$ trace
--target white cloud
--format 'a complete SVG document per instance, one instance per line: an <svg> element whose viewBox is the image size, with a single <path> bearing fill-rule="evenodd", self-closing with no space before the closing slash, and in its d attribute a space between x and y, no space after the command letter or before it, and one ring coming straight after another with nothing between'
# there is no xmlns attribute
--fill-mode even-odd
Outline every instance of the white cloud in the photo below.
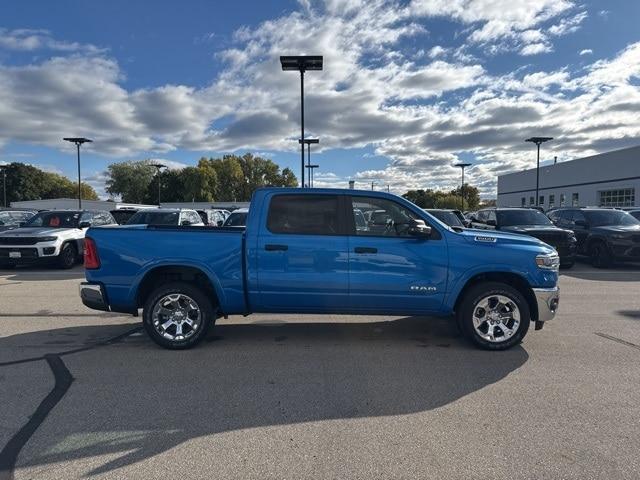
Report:
<svg viewBox="0 0 640 480"><path fill-rule="evenodd" d="M550 27L549 29L549 33L557 36L561 35L565 35L576 31L580 28L580 24L587 18L588 14L584 11L578 13L572 17L566 18L561 19L559 23Z"/></svg>
<svg viewBox="0 0 640 480"><path fill-rule="evenodd" d="M534 55L542 53L547 53L552 51L552 47L548 44L544 43L533 43L524 46L519 52L523 55Z"/></svg>
<svg viewBox="0 0 640 480"><path fill-rule="evenodd" d="M594 54L592 49L584 49L579 52L580 57L581 56Z"/></svg>
<svg viewBox="0 0 640 480"><path fill-rule="evenodd" d="M583 22L572 2L543 0L534 4L524 0L438 0L405 2L301 1L301 10L235 32L234 43L217 57L224 61L221 73L204 88L176 84L130 91L123 86L124 73L118 63L104 53L74 52L23 66L0 65L0 145L12 141L64 148L62 136L85 135L96 140L89 149L119 158L139 157L144 153L155 158L175 149L203 151L297 151L299 130L298 74L280 71L279 54L324 54L325 70L307 73L305 102L307 134L321 137L322 150L371 146L377 155L389 158L389 166L371 171L368 157L354 158L351 164L359 183L370 177L400 193L408 188L455 188L459 173L452 165L464 151L473 153L479 161L469 172L470 180L481 187L485 197L493 194L497 174L530 165L532 153L522 141L532 134L547 134L557 138L544 149L550 155L579 156L622 145L640 137L637 115L640 110L640 43L632 44L611 58L600 60L577 71L569 66L546 72L530 64L504 74L493 74L479 51L518 52L526 56L552 51L556 36L569 33ZM427 28L431 17L444 17L463 25L456 45L436 45ZM317 171L316 185L346 186L348 178Z"/></svg>
<svg viewBox="0 0 640 480"><path fill-rule="evenodd" d="M69 52L100 53L106 51L91 44L82 44L75 42L69 42L57 40L52 37L49 31L45 30L25 29L21 29L9 30L0 28L0 49L23 51L46 50L50 50L62 52Z"/></svg>

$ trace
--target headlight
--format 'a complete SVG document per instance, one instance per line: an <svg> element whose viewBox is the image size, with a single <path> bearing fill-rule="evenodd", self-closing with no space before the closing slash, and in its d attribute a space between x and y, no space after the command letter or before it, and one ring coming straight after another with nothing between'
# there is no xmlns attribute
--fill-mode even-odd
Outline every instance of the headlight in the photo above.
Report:
<svg viewBox="0 0 640 480"><path fill-rule="evenodd" d="M542 254L536 256L536 263L539 268L549 270L558 270L559 268L560 261L559 257L557 253L551 253L549 254Z"/></svg>
<svg viewBox="0 0 640 480"><path fill-rule="evenodd" d="M577 242L577 239L575 235L573 234L572 234L568 236L568 241L571 243L573 243Z"/></svg>
<svg viewBox="0 0 640 480"><path fill-rule="evenodd" d="M38 243L45 242L50 242L58 240L56 239L58 238L54 236L51 236L47 237L43 237L38 239Z"/></svg>

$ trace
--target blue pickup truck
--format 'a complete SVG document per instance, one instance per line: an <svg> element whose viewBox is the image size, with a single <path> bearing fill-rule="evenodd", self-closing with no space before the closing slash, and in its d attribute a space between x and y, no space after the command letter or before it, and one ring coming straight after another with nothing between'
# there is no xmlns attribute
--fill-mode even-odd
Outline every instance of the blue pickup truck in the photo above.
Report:
<svg viewBox="0 0 640 480"><path fill-rule="evenodd" d="M171 350L189 348L201 341L219 317L235 314L247 315L254 312L323 314L330 313L404 315L454 315L465 335L480 348L500 351L521 342L533 321L537 330L554 317L558 306L558 254L552 247L530 236L449 227L410 202L398 196L381 192L327 189L264 188L254 192L245 228L132 225L91 228L85 238L86 281L80 285L81 300L92 309L137 314L142 307L144 328L156 343Z"/></svg>

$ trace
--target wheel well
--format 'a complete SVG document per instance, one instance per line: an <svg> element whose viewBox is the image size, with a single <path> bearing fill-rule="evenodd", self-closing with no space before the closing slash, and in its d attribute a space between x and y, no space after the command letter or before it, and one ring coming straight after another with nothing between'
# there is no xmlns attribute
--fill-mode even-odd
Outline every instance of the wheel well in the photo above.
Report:
<svg viewBox="0 0 640 480"><path fill-rule="evenodd" d="M211 300L214 305L219 305L219 300L216 292L208 276L201 270L195 267L175 266L163 266L152 269L148 272L139 285L136 298L138 307L142 307L148 297L154 289L163 284L174 282L184 282L189 283L204 291Z"/></svg>
<svg viewBox="0 0 640 480"><path fill-rule="evenodd" d="M587 243L586 246L585 250L587 254L588 254L592 253L590 251L593 246L599 243L603 244L606 248L608 248L607 243L605 239L600 237L593 237L595 238L590 238Z"/></svg>
<svg viewBox="0 0 640 480"><path fill-rule="evenodd" d="M519 291L524 297L528 304L532 321L536 321L538 317L537 302L533 291L526 280L521 276L517 274L509 272L486 272L474 276L468 280L458 296L454 307L454 311L458 310L459 305L462 301L467 291L472 287L480 283L489 281L500 282L509 285Z"/></svg>

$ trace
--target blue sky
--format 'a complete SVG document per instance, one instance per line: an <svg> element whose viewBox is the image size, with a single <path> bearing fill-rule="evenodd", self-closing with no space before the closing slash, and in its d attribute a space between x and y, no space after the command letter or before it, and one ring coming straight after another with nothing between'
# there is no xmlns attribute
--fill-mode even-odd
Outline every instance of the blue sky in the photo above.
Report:
<svg viewBox="0 0 640 480"><path fill-rule="evenodd" d="M33 1L0 4L0 162L22 161L75 177L73 152L60 140L63 135L87 135L96 141L83 155L83 176L103 195L104 171L111 162L150 158L161 159L176 168L196 163L199 157L248 152L259 153L299 172L299 112L297 75L279 71L278 54L325 54L325 71L307 74L308 134L321 137L321 151L314 154L318 185L345 186L351 177L363 186L373 179L401 194L409 188L452 188L458 183L457 159L472 160L468 181L481 187L484 197L494 196L497 173L527 168L534 157L522 139L537 134L557 137L545 147L545 157L563 160L640 143L640 63L639 2L576 2L568 0L439 0L369 1L352 0L248 1Z"/></svg>

